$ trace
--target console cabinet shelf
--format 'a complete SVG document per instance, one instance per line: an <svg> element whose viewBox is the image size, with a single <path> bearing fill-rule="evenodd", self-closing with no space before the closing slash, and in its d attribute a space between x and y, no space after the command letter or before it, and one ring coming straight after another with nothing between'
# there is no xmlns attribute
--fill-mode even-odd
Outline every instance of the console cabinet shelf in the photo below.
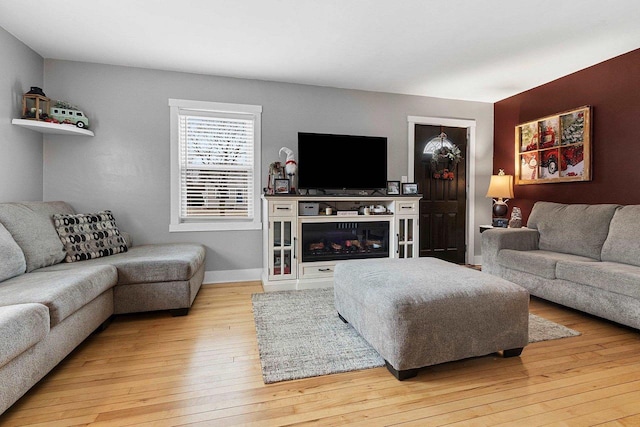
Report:
<svg viewBox="0 0 640 427"><path fill-rule="evenodd" d="M336 263L341 260L385 257L398 258L418 257L419 215L419 205L420 195L404 196L316 196L276 195L262 196L263 228L263 266L262 283L265 291L306 289L333 286L333 272Z"/></svg>

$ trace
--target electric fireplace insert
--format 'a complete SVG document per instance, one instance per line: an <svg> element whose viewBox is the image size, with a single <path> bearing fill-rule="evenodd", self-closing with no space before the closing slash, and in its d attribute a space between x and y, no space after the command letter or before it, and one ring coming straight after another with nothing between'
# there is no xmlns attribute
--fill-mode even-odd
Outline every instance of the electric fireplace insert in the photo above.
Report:
<svg viewBox="0 0 640 427"><path fill-rule="evenodd" d="M302 223L302 262L307 262L354 259L375 258L389 257L389 221L377 221L375 222L342 222Z"/></svg>

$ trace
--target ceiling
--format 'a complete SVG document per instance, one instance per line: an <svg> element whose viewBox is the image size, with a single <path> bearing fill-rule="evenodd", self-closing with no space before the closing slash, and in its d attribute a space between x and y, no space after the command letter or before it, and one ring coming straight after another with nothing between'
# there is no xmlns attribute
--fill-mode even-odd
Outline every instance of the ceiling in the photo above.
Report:
<svg viewBox="0 0 640 427"><path fill-rule="evenodd" d="M636 0L535 0L531 1L495 0L142 0L43 1L2 0L0 4L0 25L45 58L99 63L283 82L488 102L494 102L640 47L640 2Z"/></svg>

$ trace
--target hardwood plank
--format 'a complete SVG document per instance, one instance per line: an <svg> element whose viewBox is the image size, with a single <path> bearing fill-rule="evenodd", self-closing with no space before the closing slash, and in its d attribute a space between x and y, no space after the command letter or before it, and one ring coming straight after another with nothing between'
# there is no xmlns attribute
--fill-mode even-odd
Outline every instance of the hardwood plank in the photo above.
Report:
<svg viewBox="0 0 640 427"><path fill-rule="evenodd" d="M602 423L598 424L593 424L599 427L635 427L640 425L640 414L634 415L621 418L615 420Z"/></svg>
<svg viewBox="0 0 640 427"><path fill-rule="evenodd" d="M251 294L263 291L259 282L203 286L188 316L174 318L163 312L117 316L107 330L89 338L0 418L2 426L71 425L113 426L240 425L268 426L296 424L331 425L539 425L546 424L627 426L640 424L640 336L638 331L534 298L530 301L531 312L582 332L582 336L528 345L520 358L507 359L494 355L448 363L423 369L415 379L399 383L383 368L373 369L266 385L262 381L251 303Z"/></svg>

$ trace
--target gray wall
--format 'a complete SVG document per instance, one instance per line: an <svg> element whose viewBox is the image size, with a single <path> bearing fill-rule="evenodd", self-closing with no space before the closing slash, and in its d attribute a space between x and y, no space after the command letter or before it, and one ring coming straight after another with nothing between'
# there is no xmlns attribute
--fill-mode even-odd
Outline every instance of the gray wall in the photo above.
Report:
<svg viewBox="0 0 640 427"><path fill-rule="evenodd" d="M490 202L484 196L492 168L493 124L493 104L469 102L239 79L55 60L45 60L45 83L49 97L66 100L77 105L88 114L95 137L46 135L44 153L44 200L67 200L78 211L113 210L120 227L130 232L136 243L191 241L204 243L208 248L206 271L261 268L261 231L224 232L169 233L170 198L169 189L169 98L262 105L262 180L265 187L268 164L278 159L278 151L283 145L297 151L297 132L302 131L386 136L389 140L389 179L398 179L407 173L407 115L477 119L478 158L476 164L477 212L475 224L487 223L490 218ZM478 238L475 253L480 253ZM327 173L336 173L328 166Z"/></svg>
<svg viewBox="0 0 640 427"><path fill-rule="evenodd" d="M29 90L31 86L43 87L43 59L36 53L0 27L0 87L0 202L24 200L42 200L43 194L43 180L42 155L43 139L42 134L10 124L12 119L20 117L22 105L22 95Z"/></svg>

